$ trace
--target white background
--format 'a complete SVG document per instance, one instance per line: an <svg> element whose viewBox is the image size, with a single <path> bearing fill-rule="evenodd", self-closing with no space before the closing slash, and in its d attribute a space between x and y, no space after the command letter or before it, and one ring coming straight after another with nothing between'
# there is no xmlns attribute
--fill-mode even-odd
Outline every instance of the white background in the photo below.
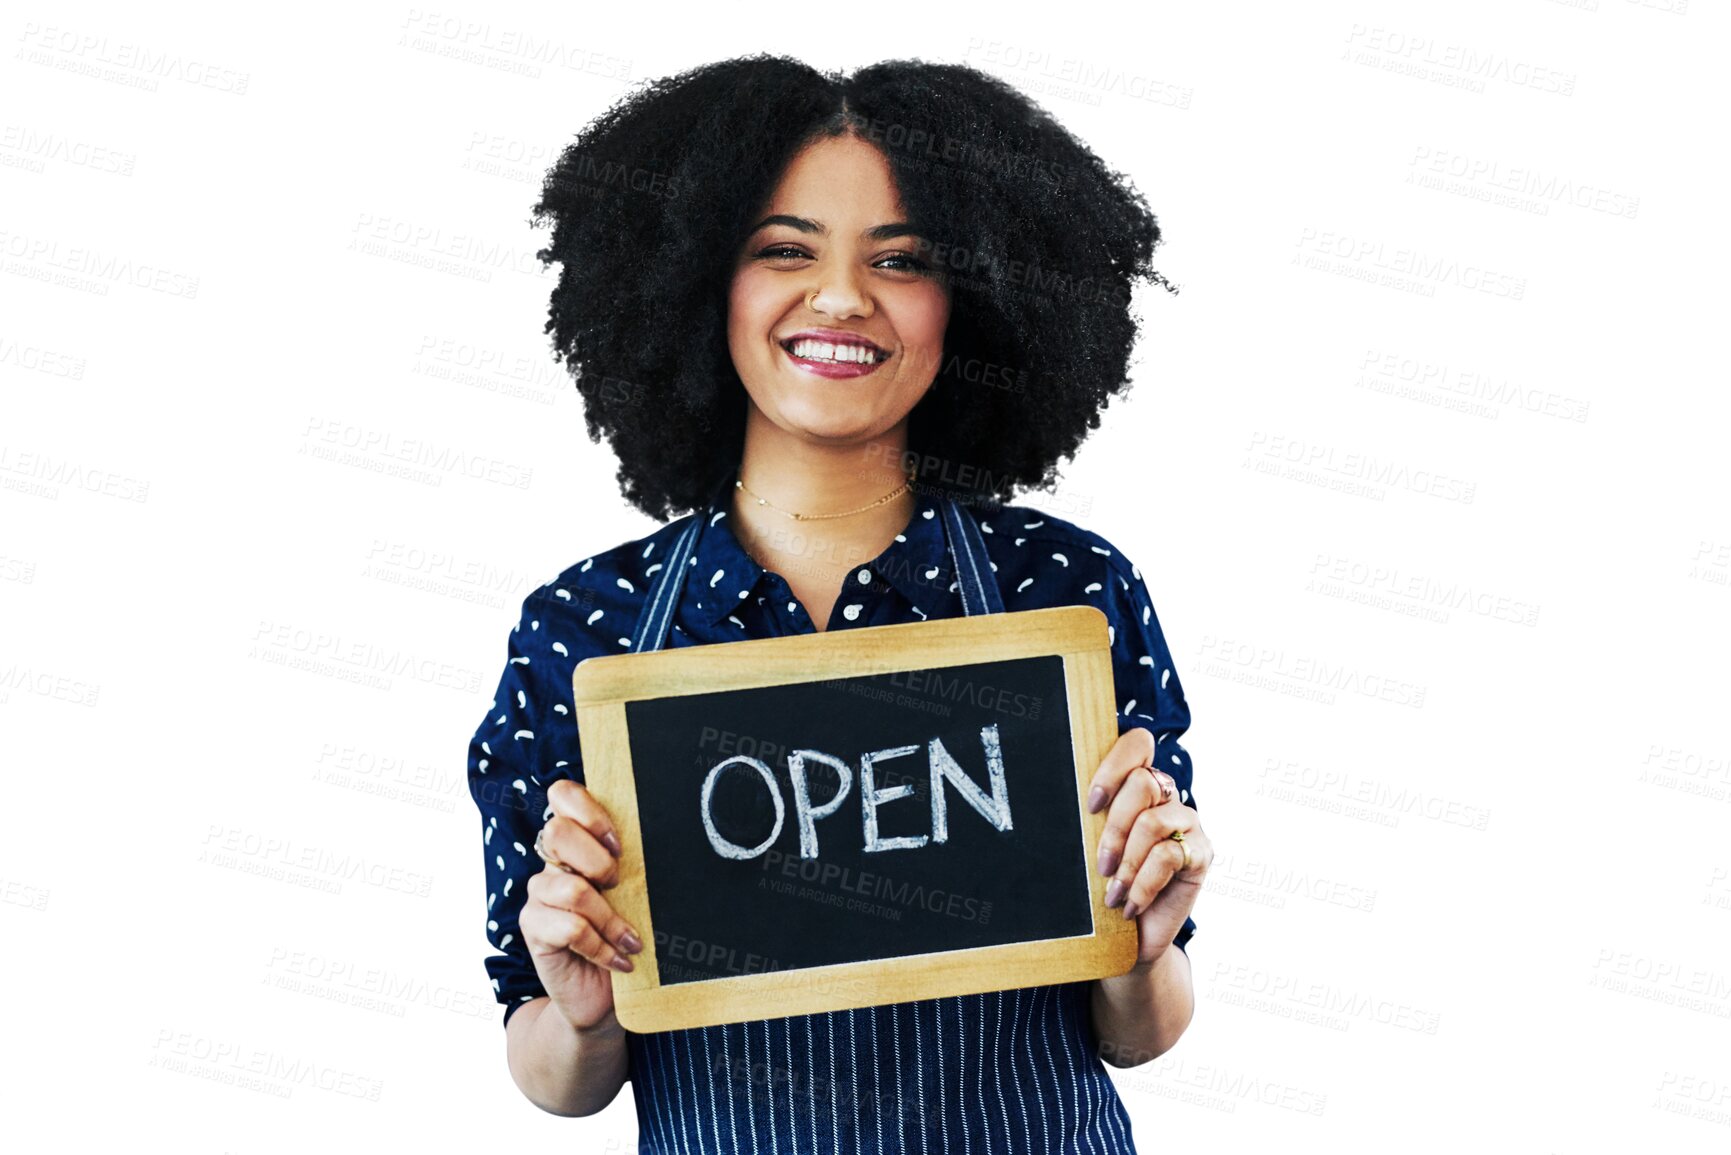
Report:
<svg viewBox="0 0 1731 1155"><path fill-rule="evenodd" d="M545 1116L514 1089L488 979L478 818L463 781L465 742L486 711L521 596L570 563L654 528L625 504L542 331L549 287L528 213L559 146L634 84L728 55L774 49L833 68L904 56L971 63L1014 81L1138 184L1167 233L1156 264L1183 292L1144 289L1135 385L1065 473L1068 516L1114 540L1145 572L1190 701L1200 814L1220 853L1195 916L1196 1020L1172 1053L1116 1078L1143 1150L1723 1151L1731 1141L1731 741L1724 719L1731 545L1725 466L1724 10L1699 0L1362 3L1054 6L965 14L937 5L550 5L9 5L0 80L0 808L0 1110L26 1150L634 1150L631 1093L589 1120ZM383 473L408 441L456 452L523 486L446 471ZM322 652L365 653L409 671L368 683ZM358 466L312 455L325 439L372 442Z"/></svg>

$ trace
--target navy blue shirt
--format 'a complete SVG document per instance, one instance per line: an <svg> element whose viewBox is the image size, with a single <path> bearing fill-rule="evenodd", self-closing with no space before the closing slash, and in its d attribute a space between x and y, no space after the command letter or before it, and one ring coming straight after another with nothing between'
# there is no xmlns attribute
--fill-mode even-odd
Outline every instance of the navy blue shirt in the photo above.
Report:
<svg viewBox="0 0 1731 1155"><path fill-rule="evenodd" d="M949 1153L1050 1152L1134 1155L1129 1118L1096 1051L1086 981L649 1034L628 1033L629 1073L639 1117L640 1153ZM484 959L505 1020L527 1001L546 995L518 931L528 878L544 866L532 848L537 829L550 818L545 786L558 778L584 779L572 700L572 671L586 657L628 651L663 559L692 518L707 517L665 640L669 648L816 631L782 577L755 564L733 533L725 499L716 505L578 562L526 597L495 697L469 745L468 781L481 816L489 942L500 952ZM1177 780L1182 800L1193 806L1191 758L1178 742L1191 720L1182 688L1139 569L1103 537L1043 511L1011 504L992 510L973 509L1006 612L1085 603L1102 609L1109 621L1119 730L1145 726L1156 738L1155 764ZM859 561L845 582L825 627L835 630L958 616L964 611L936 497L916 487L916 507L905 529L875 558ZM1173 943L1184 949L1196 926L1187 918Z"/></svg>

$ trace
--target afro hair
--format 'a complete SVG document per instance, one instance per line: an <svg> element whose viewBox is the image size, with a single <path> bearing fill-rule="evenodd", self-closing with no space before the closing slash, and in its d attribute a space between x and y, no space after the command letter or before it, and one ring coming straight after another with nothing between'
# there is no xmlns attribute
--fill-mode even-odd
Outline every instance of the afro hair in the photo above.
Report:
<svg viewBox="0 0 1731 1155"><path fill-rule="evenodd" d="M738 248L791 158L810 142L851 132L884 152L927 258L951 288L951 309L938 375L909 416L907 453L918 483L989 507L1055 483L1057 463L1075 454L1112 396L1124 389L1138 323L1131 310L1131 284L1138 278L1167 283L1150 265L1161 230L1134 186L1012 85L964 64L886 61L847 74L822 72L791 58L759 54L711 63L634 88L577 135L547 172L532 223L552 225L550 243L536 254L544 266L560 262L545 329L582 396L590 441L606 436L618 457L621 492L633 506L657 520L699 508L740 463L748 399L729 355L726 333L728 288Z"/></svg>

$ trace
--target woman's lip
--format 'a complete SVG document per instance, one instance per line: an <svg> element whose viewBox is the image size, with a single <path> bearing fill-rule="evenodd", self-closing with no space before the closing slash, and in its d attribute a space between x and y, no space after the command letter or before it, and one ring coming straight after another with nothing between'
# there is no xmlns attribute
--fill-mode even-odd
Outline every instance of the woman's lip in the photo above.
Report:
<svg viewBox="0 0 1731 1155"><path fill-rule="evenodd" d="M866 363L819 361L796 356L786 346L778 343L789 360L798 368L811 374L828 378L852 378L866 375L873 372L882 365L885 361L875 361Z"/></svg>

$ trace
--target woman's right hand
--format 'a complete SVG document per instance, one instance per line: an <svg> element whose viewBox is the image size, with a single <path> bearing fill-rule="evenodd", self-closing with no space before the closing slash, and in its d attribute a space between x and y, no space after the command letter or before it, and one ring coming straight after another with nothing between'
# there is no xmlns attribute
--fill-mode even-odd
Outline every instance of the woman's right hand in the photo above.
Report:
<svg viewBox="0 0 1731 1155"><path fill-rule="evenodd" d="M528 880L526 901L518 921L540 981L559 1010L577 1029L587 1029L606 1022L613 1014L614 1002L609 968L632 971L630 956L643 948L633 928L617 914L601 892L618 884L618 835L609 814L584 786L566 778L551 783L546 794L554 814L543 827L542 846L570 870L548 863Z"/></svg>

